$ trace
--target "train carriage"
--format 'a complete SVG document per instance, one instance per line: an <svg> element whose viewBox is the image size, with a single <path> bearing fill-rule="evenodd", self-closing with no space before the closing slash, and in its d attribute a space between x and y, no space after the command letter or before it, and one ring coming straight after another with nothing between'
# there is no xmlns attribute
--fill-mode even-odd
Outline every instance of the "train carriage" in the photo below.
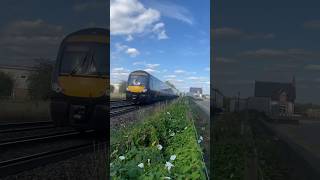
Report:
<svg viewBox="0 0 320 180"><path fill-rule="evenodd" d="M133 72L129 74L128 81L126 95L127 100L139 104L150 103L163 100L172 99L178 97L178 91L167 84L161 81L147 72L145 71L139 70Z"/></svg>
<svg viewBox="0 0 320 180"><path fill-rule="evenodd" d="M60 46L53 75L52 84L53 93L51 99L51 103L50 107L52 120L59 126L70 125L78 129L106 129L107 128L106 118L108 110L109 96L109 57L109 30L100 28L87 28L70 34L64 38Z"/></svg>

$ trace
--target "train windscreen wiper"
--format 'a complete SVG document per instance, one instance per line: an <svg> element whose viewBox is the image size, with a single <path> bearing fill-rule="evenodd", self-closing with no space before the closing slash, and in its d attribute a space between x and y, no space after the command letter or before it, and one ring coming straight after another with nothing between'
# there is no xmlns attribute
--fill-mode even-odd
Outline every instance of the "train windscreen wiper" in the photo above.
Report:
<svg viewBox="0 0 320 180"><path fill-rule="evenodd" d="M71 76L78 72L82 66L83 66L87 59L89 52L87 52L85 56L82 60L81 63L77 64L79 65L72 69L72 70L69 75L71 75Z"/></svg>
<svg viewBox="0 0 320 180"><path fill-rule="evenodd" d="M92 57L90 65L93 65L95 67L97 75L99 76L97 77L101 77L104 75L100 72L99 72L98 68L100 67L97 67L97 62L95 60L94 55L95 57L95 52L93 52L92 55Z"/></svg>

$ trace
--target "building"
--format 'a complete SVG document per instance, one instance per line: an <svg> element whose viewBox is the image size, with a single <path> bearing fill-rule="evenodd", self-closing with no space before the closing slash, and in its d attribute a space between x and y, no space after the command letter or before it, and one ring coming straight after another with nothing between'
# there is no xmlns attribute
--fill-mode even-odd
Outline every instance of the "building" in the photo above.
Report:
<svg viewBox="0 0 320 180"><path fill-rule="evenodd" d="M192 94L202 94L203 93L202 88L194 87L190 87L190 91L188 91Z"/></svg>
<svg viewBox="0 0 320 180"><path fill-rule="evenodd" d="M232 97L231 99L230 97L230 102L229 106L230 104L229 111L232 112L240 112L246 110L247 110L248 104L247 105L248 99L246 98Z"/></svg>
<svg viewBox="0 0 320 180"><path fill-rule="evenodd" d="M28 77L32 72L36 71L36 69L32 67L24 66L14 66L4 65L0 65L0 71L8 74L12 77L14 81L14 86L11 95L12 98L19 99L23 99L28 97L28 88L27 81Z"/></svg>
<svg viewBox="0 0 320 180"><path fill-rule="evenodd" d="M255 81L254 99L251 99L251 105L249 102L249 106L256 109L261 111L263 109L264 112L274 115L285 116L290 116L294 114L294 105L296 97L296 92L295 81L293 77L293 81L291 83L269 82Z"/></svg>

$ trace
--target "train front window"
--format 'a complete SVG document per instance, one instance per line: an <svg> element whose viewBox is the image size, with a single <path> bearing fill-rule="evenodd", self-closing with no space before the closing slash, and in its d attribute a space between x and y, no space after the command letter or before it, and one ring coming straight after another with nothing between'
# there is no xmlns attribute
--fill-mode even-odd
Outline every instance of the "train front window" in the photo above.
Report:
<svg viewBox="0 0 320 180"><path fill-rule="evenodd" d="M147 78L148 77L144 76L131 75L128 81L128 84L131 86L145 86L147 82Z"/></svg>
<svg viewBox="0 0 320 180"><path fill-rule="evenodd" d="M62 74L77 75L106 75L107 73L107 46L105 45L97 45L93 46L85 45L67 45L63 51L62 56L60 70L61 75Z"/></svg>

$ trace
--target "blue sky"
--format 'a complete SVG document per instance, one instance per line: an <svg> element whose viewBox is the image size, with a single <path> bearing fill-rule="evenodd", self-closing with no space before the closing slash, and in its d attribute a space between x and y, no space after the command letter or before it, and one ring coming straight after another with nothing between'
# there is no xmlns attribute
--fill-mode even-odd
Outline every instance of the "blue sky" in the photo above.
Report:
<svg viewBox="0 0 320 180"><path fill-rule="evenodd" d="M294 75L296 79L297 97L297 102L307 102L320 103L320 51L319 47L320 37L320 1L276 0L263 1L245 0L242 1L230 0L224 1L214 1L213 16L212 20L214 25L214 66L213 71L214 87L219 88L226 96L235 96L239 90L242 97L253 96L255 80L264 81L291 82Z"/></svg>
<svg viewBox="0 0 320 180"><path fill-rule="evenodd" d="M117 83L123 80L127 80L128 75L131 71L138 70L146 70L163 81L168 80L174 84L182 91L188 91L190 87L194 86L203 88L205 93L209 93L210 79L210 8L210 0L200 1L202 2L189 0L163 0L159 1L153 0L111 0L110 20L111 40L111 83Z"/></svg>
<svg viewBox="0 0 320 180"><path fill-rule="evenodd" d="M106 0L72 0L68 1L62 0L48 1L34 0L22 1L2 0L0 3L0 64L32 66L36 63L33 59L42 58L55 60L57 55L58 48L63 37L68 34L83 28L96 27L106 28L109 21L109 9Z"/></svg>

